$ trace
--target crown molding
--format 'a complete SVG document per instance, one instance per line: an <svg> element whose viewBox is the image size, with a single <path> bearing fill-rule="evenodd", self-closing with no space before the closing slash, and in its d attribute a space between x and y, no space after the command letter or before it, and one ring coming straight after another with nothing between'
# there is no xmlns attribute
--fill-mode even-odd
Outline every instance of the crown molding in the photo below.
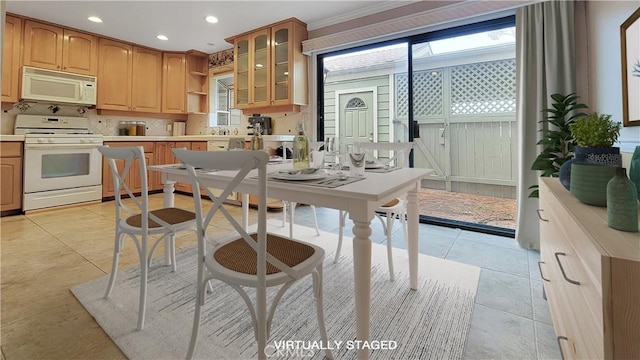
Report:
<svg viewBox="0 0 640 360"><path fill-rule="evenodd" d="M384 21L379 23L348 30L303 41L303 53L308 54L334 50L349 44L360 44L364 42L372 42L390 38L413 35L418 33L426 28L444 24L462 21L468 19L478 19L487 14L502 14L506 11L531 4L539 1L507 0L503 1L466 1L444 6L418 13Z"/></svg>
<svg viewBox="0 0 640 360"><path fill-rule="evenodd" d="M375 14L411 4L421 0L397 0L395 1L383 1L383 2L368 6L364 5L368 1L361 1L363 5L362 9L347 12L337 16L308 23L306 28L310 31L334 25L355 19Z"/></svg>

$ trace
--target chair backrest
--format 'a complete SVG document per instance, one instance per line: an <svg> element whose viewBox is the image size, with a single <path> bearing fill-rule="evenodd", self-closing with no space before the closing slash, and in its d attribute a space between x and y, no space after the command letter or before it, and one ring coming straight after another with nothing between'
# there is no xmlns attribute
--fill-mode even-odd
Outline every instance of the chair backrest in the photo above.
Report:
<svg viewBox="0 0 640 360"><path fill-rule="evenodd" d="M195 209L199 236L198 247L199 256L206 254L205 241L200 240L206 238L206 230L217 212L222 213L228 221L242 237L248 245L256 251L257 257L258 282L264 284L266 277L266 261L279 268L282 263L266 253L266 166L270 157L265 151L234 151L210 153L212 152L192 151L181 148L173 150L174 155L184 164L191 179L192 189L202 188L214 204L205 214L202 208L202 202L199 194L194 192ZM228 211L222 206L224 201L231 192L235 191L237 186L248 176L255 175L257 169L258 218L257 229L257 243ZM198 169L216 169L212 171L236 171L235 175L220 195L216 196L207 185Z"/></svg>
<svg viewBox="0 0 640 360"><path fill-rule="evenodd" d="M116 221L120 221L123 217L127 217L140 214L148 214L148 185L146 164L143 147L116 147L102 146L98 149L107 160L112 175L114 187L114 195L116 207ZM149 216L142 216L142 230L148 229ZM164 221L152 216L152 220L164 225ZM136 195L139 191L140 195Z"/></svg>
<svg viewBox="0 0 640 360"><path fill-rule="evenodd" d="M409 156L413 147L413 142L357 142L354 148L358 151L363 151L386 165L400 168L409 166Z"/></svg>

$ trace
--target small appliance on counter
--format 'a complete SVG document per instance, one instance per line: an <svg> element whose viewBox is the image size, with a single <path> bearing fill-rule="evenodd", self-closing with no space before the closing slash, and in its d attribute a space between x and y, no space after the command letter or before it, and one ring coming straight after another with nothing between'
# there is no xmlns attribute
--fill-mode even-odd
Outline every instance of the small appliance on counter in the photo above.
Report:
<svg viewBox="0 0 640 360"><path fill-rule="evenodd" d="M186 135L186 122L174 122L172 128L172 136L182 136Z"/></svg>
<svg viewBox="0 0 640 360"><path fill-rule="evenodd" d="M253 130L257 128L256 124L259 124L260 133L263 135L272 135L271 117L262 116L259 114L252 114L254 115L248 118L249 126L247 127L249 131L248 135L253 135Z"/></svg>

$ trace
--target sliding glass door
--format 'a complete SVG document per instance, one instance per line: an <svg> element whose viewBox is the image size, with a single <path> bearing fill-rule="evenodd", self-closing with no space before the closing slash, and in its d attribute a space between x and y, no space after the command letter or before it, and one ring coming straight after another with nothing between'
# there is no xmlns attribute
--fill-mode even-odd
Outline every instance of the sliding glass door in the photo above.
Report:
<svg viewBox="0 0 640 360"><path fill-rule="evenodd" d="M489 22L431 33L399 40L318 56L318 64L323 80L319 88L320 100L318 133L324 136L338 136L341 141L414 142L412 166L434 169L433 175L422 183L420 206L423 220L456 226L512 232L515 227L516 128L515 123L515 38L514 19L510 17Z"/></svg>

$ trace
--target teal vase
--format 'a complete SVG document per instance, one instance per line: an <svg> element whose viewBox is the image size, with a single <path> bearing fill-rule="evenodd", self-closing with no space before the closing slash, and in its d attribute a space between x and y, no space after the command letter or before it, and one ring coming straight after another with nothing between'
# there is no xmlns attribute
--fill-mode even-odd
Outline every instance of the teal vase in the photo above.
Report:
<svg viewBox="0 0 640 360"><path fill-rule="evenodd" d="M629 176L630 180L634 183L638 194L638 199L640 202L640 146L636 146L635 150L632 157L629 172Z"/></svg>
<svg viewBox="0 0 640 360"><path fill-rule="evenodd" d="M615 176L607 183L607 218L608 226L614 229L630 232L638 232L638 217L637 190L635 185L627 176L625 168L617 167Z"/></svg>
<svg viewBox="0 0 640 360"><path fill-rule="evenodd" d="M608 182L615 176L617 166L603 165L585 162L583 163L577 162L573 162L571 166L570 191L578 200L585 204L604 207L607 205L606 191Z"/></svg>

